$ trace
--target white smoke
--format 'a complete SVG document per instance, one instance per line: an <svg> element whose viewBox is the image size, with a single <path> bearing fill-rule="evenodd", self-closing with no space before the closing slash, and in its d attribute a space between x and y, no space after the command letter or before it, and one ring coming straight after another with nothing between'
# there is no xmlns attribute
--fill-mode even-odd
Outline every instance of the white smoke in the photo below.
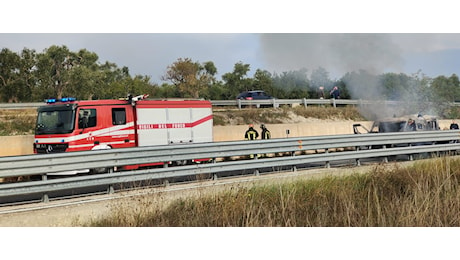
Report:
<svg viewBox="0 0 460 260"><path fill-rule="evenodd" d="M401 49L398 45L394 43L392 35L388 34L328 34L306 33L300 33L296 34L260 34L260 40L262 53L262 57L268 70L278 72L306 68L310 71L319 67L323 67L330 72L332 76L340 77L349 72L361 70L376 74L392 70L401 71L404 63L401 53Z"/></svg>
<svg viewBox="0 0 460 260"><path fill-rule="evenodd" d="M404 66L403 47L397 43L399 35L392 34L332 34L300 33L298 34L261 34L260 39L262 54L267 70L278 71L298 70L300 68L307 68L310 72L319 67L325 68L334 79L342 79L347 86L351 99L382 99L382 89L379 85L377 76L387 72L401 72ZM374 118L382 116L386 116L395 113L384 106L375 105L365 107L367 116ZM409 41L410 37L401 39Z"/></svg>

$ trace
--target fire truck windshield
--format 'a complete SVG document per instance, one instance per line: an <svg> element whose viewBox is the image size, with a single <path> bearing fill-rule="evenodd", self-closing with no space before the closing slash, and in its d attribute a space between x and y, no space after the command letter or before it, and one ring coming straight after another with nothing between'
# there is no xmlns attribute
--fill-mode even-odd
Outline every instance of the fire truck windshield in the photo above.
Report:
<svg viewBox="0 0 460 260"><path fill-rule="evenodd" d="M53 106L51 107L43 107L38 109L38 114L36 128L34 133L38 135L45 134L62 134L71 133L74 129L75 115L75 111L72 107L66 106Z"/></svg>

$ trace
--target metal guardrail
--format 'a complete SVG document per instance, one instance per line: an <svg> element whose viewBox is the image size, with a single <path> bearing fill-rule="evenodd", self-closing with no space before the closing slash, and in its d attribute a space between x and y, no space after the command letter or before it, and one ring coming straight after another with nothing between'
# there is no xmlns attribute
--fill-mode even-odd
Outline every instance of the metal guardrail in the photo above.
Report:
<svg viewBox="0 0 460 260"><path fill-rule="evenodd" d="M45 194L51 192L103 185L113 185L119 183L190 176L205 174L217 175L219 173L238 170L253 170L256 174L259 168L286 166L293 166L310 163L322 163L326 165L333 161L348 160L355 160L359 164L360 159L379 157L458 150L460 149L460 142L447 143L460 138L460 131L456 130L412 132L353 135L341 135L246 141L239 141L169 146L143 147L55 154L13 156L0 158L0 177L6 177L36 175L71 170L108 167L159 162L187 160L202 158L221 158L254 154L262 154L286 152L291 152L292 156L265 158L250 160L227 161L193 165L109 173L49 180L11 183L0 184L0 196L14 196L40 193ZM300 151L325 149L325 153L298 155ZM351 148L351 151L328 153L331 148ZM369 147L373 145L384 145L386 149L365 150L360 148ZM405 147L392 147L388 144L399 145L409 145ZM440 142L447 144L428 145Z"/></svg>
<svg viewBox="0 0 460 260"><path fill-rule="evenodd" d="M332 135L309 137L279 138L266 140L244 141L232 141L213 143L187 144L140 147L105 150L75 152L69 153L42 154L18 156L0 157L0 178L20 176L37 175L49 173L92 168L100 168L151 163L188 160L203 158L221 158L262 153L298 152L306 150L312 150L379 145L398 144L439 142L460 139L459 130L447 130L443 131L432 131L410 132L352 135Z"/></svg>
<svg viewBox="0 0 460 260"><path fill-rule="evenodd" d="M47 104L43 102L38 102L40 103L0 103L0 109L35 109L41 106L43 106Z"/></svg>
<svg viewBox="0 0 460 260"><path fill-rule="evenodd" d="M335 107L338 105L363 105L374 104L379 103L389 105L395 105L399 103L404 103L397 101L373 100L361 100L339 99L308 99L305 98L301 99L277 99L255 100L240 100L242 99L234 100L211 100L212 106L236 106L239 108L250 106L248 107L254 106L258 108L263 106L272 107L278 107L281 105L302 105L306 107L309 105L331 105Z"/></svg>
<svg viewBox="0 0 460 260"><path fill-rule="evenodd" d="M235 106L241 109L242 107L249 106L256 107L258 108L262 106L274 107L278 107L281 105L301 105L305 106L312 105L331 105L335 107L337 105L363 105L378 104L395 105L407 102L399 101L373 100L361 100L339 99L279 99L257 100L211 100L212 106ZM35 109L46 104L42 102L35 103L0 103L0 109ZM460 102L452 102L448 104L451 106L460 106Z"/></svg>

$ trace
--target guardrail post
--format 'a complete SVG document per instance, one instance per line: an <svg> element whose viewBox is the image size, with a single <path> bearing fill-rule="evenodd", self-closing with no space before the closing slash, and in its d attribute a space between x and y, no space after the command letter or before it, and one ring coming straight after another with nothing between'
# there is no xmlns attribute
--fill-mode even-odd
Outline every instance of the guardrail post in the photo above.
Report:
<svg viewBox="0 0 460 260"><path fill-rule="evenodd" d="M325 166L326 168L330 168L330 162L328 161L326 161L326 165ZM329 149L327 147L325 150L326 155L327 154L329 153Z"/></svg>
<svg viewBox="0 0 460 260"><path fill-rule="evenodd" d="M409 160L412 161L413 161L413 154L410 154L409 156ZM409 144L409 148L410 147L413 145Z"/></svg>
<svg viewBox="0 0 460 260"><path fill-rule="evenodd" d="M113 185L109 185L107 191L108 194L113 194L114 193L114 189Z"/></svg>
<svg viewBox="0 0 460 260"><path fill-rule="evenodd" d="M42 202L46 202L45 203L49 202L49 197L47 193L44 193L42 196ZM42 181L47 181L47 176L48 175L44 174L42 176Z"/></svg>
<svg viewBox="0 0 460 260"><path fill-rule="evenodd" d="M260 173L258 169L257 168L254 172L255 177L256 176L260 176Z"/></svg>
<svg viewBox="0 0 460 260"><path fill-rule="evenodd" d="M383 161L384 163L388 163L388 156L385 156ZM383 145L383 149L386 149L386 145Z"/></svg>
<svg viewBox="0 0 460 260"><path fill-rule="evenodd" d="M332 98L333 106L335 109L336 107L336 102L335 98Z"/></svg>
<svg viewBox="0 0 460 260"><path fill-rule="evenodd" d="M42 196L42 202L47 203L49 202L49 199L48 194L44 193Z"/></svg>
<svg viewBox="0 0 460 260"><path fill-rule="evenodd" d="M238 99L238 108L241 109L241 99Z"/></svg>
<svg viewBox="0 0 460 260"><path fill-rule="evenodd" d="M355 161L357 166L361 166L359 157L358 159L355 159ZM358 151L360 150L360 147L356 147L355 150Z"/></svg>
<svg viewBox="0 0 460 260"><path fill-rule="evenodd" d="M307 99L305 98L303 98L303 102L305 109L307 106Z"/></svg>

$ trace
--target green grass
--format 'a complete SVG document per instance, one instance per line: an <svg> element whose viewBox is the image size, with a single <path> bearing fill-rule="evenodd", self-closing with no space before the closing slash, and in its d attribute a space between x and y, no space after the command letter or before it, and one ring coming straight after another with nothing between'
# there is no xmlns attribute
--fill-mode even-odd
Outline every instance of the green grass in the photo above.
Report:
<svg viewBox="0 0 460 260"><path fill-rule="evenodd" d="M318 179L301 180L284 183L257 185L250 187L236 187L212 194L204 193L198 196L177 199L166 205L157 201L159 195L146 196L138 200L138 204L130 203L113 207L113 214L109 217L82 224L86 226L187 227L362 227L447 227L460 226L460 159L448 157L417 162L411 167L404 168L396 166L388 170L378 165L368 174L354 174L343 176L329 176Z"/></svg>

